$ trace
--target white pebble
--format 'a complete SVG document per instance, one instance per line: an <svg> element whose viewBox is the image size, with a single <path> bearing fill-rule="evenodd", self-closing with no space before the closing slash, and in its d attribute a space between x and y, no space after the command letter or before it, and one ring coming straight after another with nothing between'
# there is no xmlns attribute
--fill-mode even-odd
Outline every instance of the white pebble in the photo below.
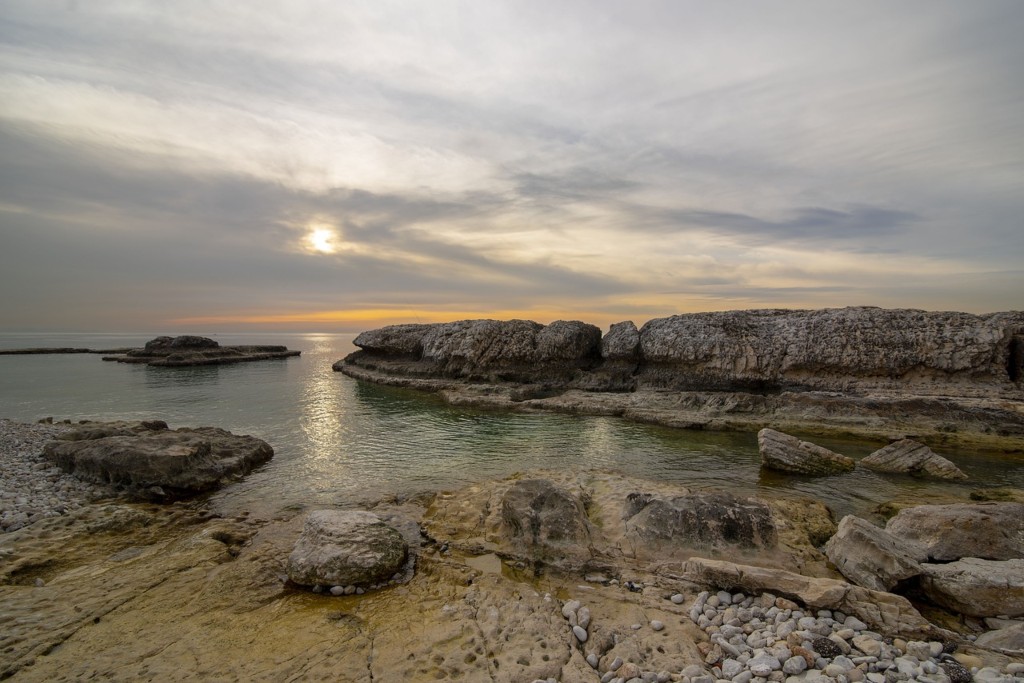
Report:
<svg viewBox="0 0 1024 683"><path fill-rule="evenodd" d="M662 631L665 627L664 623L658 620L652 620L650 623L651 629L657 632Z"/></svg>

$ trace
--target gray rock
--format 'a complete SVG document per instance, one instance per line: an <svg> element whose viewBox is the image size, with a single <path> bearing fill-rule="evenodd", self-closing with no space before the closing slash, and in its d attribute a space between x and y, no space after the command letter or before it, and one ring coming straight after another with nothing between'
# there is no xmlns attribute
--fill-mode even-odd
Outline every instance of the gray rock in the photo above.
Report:
<svg viewBox="0 0 1024 683"><path fill-rule="evenodd" d="M414 356L418 358L423 352L423 337L435 326L427 324L403 324L390 326L360 333L352 343L364 350L386 356Z"/></svg>
<svg viewBox="0 0 1024 683"><path fill-rule="evenodd" d="M726 492L698 492L668 499L642 494L629 494L624 509L627 534L644 542L663 541L681 548L720 549L731 546L768 549L776 546L777 536L771 508L763 502L751 499L743 499ZM718 600L724 604L731 603L731 595L726 593Z"/></svg>
<svg viewBox="0 0 1024 683"><path fill-rule="evenodd" d="M611 325L609 331L601 340L601 357L607 360L634 361L639 358L639 352L640 338L638 329L632 321L625 321Z"/></svg>
<svg viewBox="0 0 1024 683"><path fill-rule="evenodd" d="M265 442L252 436L241 436L213 427L168 431L165 423L158 423L153 430L140 423L112 423L105 425L88 425L65 435L68 440L52 442L44 448L44 458L64 470L88 481L126 486L130 494L140 498L174 499L217 488L231 479L244 475L273 457L273 449Z"/></svg>
<svg viewBox="0 0 1024 683"><path fill-rule="evenodd" d="M1024 560L991 561L975 558L966 558L955 562L940 565L922 564L924 572L920 578L921 588L928 598L938 604L965 615L981 617L1003 615L1024 616Z"/></svg>
<svg viewBox="0 0 1024 683"><path fill-rule="evenodd" d="M801 656L792 656L783 663L782 670L789 675L797 675L807 669L807 661Z"/></svg>
<svg viewBox="0 0 1024 683"><path fill-rule="evenodd" d="M978 636L975 644L982 647L1018 652L1024 652L1024 621L1017 624L1000 629L987 632Z"/></svg>
<svg viewBox="0 0 1024 683"><path fill-rule="evenodd" d="M1013 502L986 502L942 505L923 505L903 509L887 523L886 529L890 534L915 543L923 549L929 559L935 561L951 561L967 557L995 560L1024 559L1024 504Z"/></svg>
<svg viewBox="0 0 1024 683"><path fill-rule="evenodd" d="M571 629L574 635L580 643L586 642L588 638L588 634L587 630L582 627L578 625L573 625Z"/></svg>
<svg viewBox="0 0 1024 683"><path fill-rule="evenodd" d="M104 356L103 360L167 367L176 367L226 364L286 358L300 355L300 351L293 351L279 345L242 345L222 347L214 340L205 337L187 336L172 337L162 336L147 342L142 349L130 349L123 355Z"/></svg>
<svg viewBox="0 0 1024 683"><path fill-rule="evenodd" d="M778 471L815 476L837 474L852 471L856 465L853 460L824 448L772 429L765 428L758 432L758 443L763 467Z"/></svg>
<svg viewBox="0 0 1024 683"><path fill-rule="evenodd" d="M316 510L307 515L303 530L287 562L288 577L294 583L305 586L325 585L346 586L365 586L387 581L404 565L408 554L408 545L400 533L372 513L361 511Z"/></svg>
<svg viewBox="0 0 1024 683"><path fill-rule="evenodd" d="M950 461L936 454L925 445L910 439L902 439L876 451L859 462L862 466L876 471L904 473L943 479L961 480L968 477Z"/></svg>
<svg viewBox="0 0 1024 683"><path fill-rule="evenodd" d="M585 552L589 544L590 528L584 505L580 497L544 479L529 479L515 482L502 497L501 517L503 526L508 536L513 542L535 559L561 563L569 561Z"/></svg>
<svg viewBox="0 0 1024 683"><path fill-rule="evenodd" d="M926 554L913 542L897 538L883 529L855 516L847 515L841 520L836 533L826 544L825 551L829 559L844 576L855 584L874 590L889 591L899 582L921 573L920 562L926 559Z"/></svg>

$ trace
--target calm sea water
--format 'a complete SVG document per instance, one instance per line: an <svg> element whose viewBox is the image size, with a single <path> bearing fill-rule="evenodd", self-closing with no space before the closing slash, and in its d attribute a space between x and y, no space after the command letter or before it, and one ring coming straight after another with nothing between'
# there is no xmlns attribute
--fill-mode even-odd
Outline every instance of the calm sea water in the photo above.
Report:
<svg viewBox="0 0 1024 683"><path fill-rule="evenodd" d="M55 419L165 419L172 427L211 425L264 438L276 449L273 461L246 479L212 496L212 504L225 515L247 510L266 516L289 506L352 504L430 489L447 488L533 468L612 469L643 478L742 492L773 491L812 496L827 502L837 514L855 513L867 516L877 503L902 496L944 491L962 496L977 487L1024 486L1024 460L1021 456L943 452L972 477L969 484L930 483L899 476L882 476L860 470L846 475L812 479L761 472L755 435L676 430L632 423L621 419L550 414L525 415L450 407L428 394L361 383L331 370L331 364L353 350L351 334L247 334L213 335L222 345L252 343L283 344L302 351L301 357L269 362L190 368L159 368L103 362L99 355L0 356L0 417L32 421L52 415ZM1 334L0 348L57 347L105 348L143 345L154 334ZM869 454L879 443L815 441L856 458Z"/></svg>

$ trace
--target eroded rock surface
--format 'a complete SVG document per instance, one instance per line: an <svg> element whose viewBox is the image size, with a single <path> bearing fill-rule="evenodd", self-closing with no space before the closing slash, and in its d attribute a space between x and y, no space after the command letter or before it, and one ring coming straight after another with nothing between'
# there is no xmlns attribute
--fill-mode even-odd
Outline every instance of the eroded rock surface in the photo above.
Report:
<svg viewBox="0 0 1024 683"><path fill-rule="evenodd" d="M726 492L695 492L687 495L663 498L641 493L630 494L624 507L627 535L647 543L674 543L695 550L725 550L730 547L769 549L777 545L777 533L771 509L765 502L751 499L742 499Z"/></svg>
<svg viewBox="0 0 1024 683"><path fill-rule="evenodd" d="M855 463L852 459L811 443L772 429L765 428L758 432L758 444L763 467L778 471L815 476L831 475L852 471L855 467Z"/></svg>
<svg viewBox="0 0 1024 683"><path fill-rule="evenodd" d="M244 475L273 458L273 449L265 442L254 437L236 435L215 427L185 428L170 431L162 420L138 423L88 423L60 435L58 440L45 445L43 458L83 480L124 487L131 496L147 499L172 499L214 489L233 479Z"/></svg>
<svg viewBox="0 0 1024 683"><path fill-rule="evenodd" d="M305 586L347 587L352 586L363 587L386 582L405 564L410 549L401 534L374 514L364 511L317 510L307 516L302 533L288 559L287 569L289 579L294 583Z"/></svg>
<svg viewBox="0 0 1024 683"><path fill-rule="evenodd" d="M474 320L424 325L397 325L361 333L354 342L361 350L334 364L334 369L364 380L437 392L455 404L617 415L659 424L707 429L758 429L768 422L781 429L862 435L882 439L910 433L934 446L943 443L1024 444L1024 312L985 315L853 307L821 310L759 310L688 314L648 321L639 331L632 322L615 323L603 339L595 327L576 321L558 321L547 326L529 321Z"/></svg>
<svg viewBox="0 0 1024 683"><path fill-rule="evenodd" d="M990 502L941 505L922 505L903 509L887 522L886 529L890 534L918 545L931 561L952 561L969 557L995 560L1024 559L1024 504L1011 502Z"/></svg>
<svg viewBox="0 0 1024 683"><path fill-rule="evenodd" d="M967 479L966 475L952 462L938 455L925 445L910 439L902 439L876 451L860 461L860 465L876 471L901 473L952 480Z"/></svg>
<svg viewBox="0 0 1024 683"><path fill-rule="evenodd" d="M958 561L945 564L923 564L924 572L920 580L922 589L932 601L962 614L980 617L990 617L998 615L1007 615L1013 617L1024 615L1024 560L993 561L974 558L965 558Z"/></svg>
<svg viewBox="0 0 1024 683"><path fill-rule="evenodd" d="M836 533L825 546L825 552L829 559L845 577L857 585L877 591L889 591L900 582L923 573L920 563L927 558L926 553L913 542L900 539L867 521L848 514L840 522Z"/></svg>

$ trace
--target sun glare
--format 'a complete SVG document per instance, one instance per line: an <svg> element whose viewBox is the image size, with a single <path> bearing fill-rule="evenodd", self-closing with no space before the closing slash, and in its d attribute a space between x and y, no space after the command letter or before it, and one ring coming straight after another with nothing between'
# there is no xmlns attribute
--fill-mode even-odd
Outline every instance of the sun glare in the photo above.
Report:
<svg viewBox="0 0 1024 683"><path fill-rule="evenodd" d="M313 251L320 253L328 254L335 253L336 249L334 241L336 237L334 231L329 228L319 227L314 229L307 235L307 241Z"/></svg>

